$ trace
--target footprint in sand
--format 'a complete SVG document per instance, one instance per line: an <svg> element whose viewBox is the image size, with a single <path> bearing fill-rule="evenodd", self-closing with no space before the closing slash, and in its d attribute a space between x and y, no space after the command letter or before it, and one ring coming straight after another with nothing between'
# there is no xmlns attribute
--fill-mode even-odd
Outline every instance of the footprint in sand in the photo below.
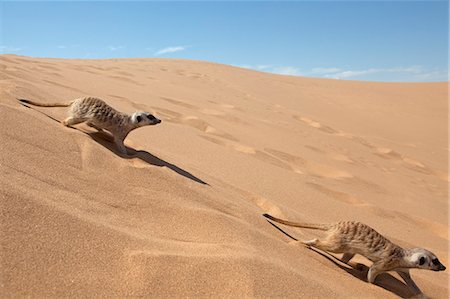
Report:
<svg viewBox="0 0 450 299"><path fill-rule="evenodd" d="M199 110L199 108L197 106L187 103L183 101L167 97L159 97L162 99L167 102L172 104L175 105L186 108L195 110Z"/></svg>
<svg viewBox="0 0 450 299"><path fill-rule="evenodd" d="M313 162L308 162L307 166L307 170L311 175L324 178L338 179L353 178L353 175L345 171L340 170L332 168L326 165L320 164Z"/></svg>
<svg viewBox="0 0 450 299"><path fill-rule="evenodd" d="M270 164L274 165L281 168L294 171L298 173L303 173L299 170L294 168L287 163L263 151L260 151L249 146L241 144L237 142L226 140L222 140L208 136L199 136L213 143L229 148L241 153L251 155L256 159L264 162Z"/></svg>
<svg viewBox="0 0 450 299"><path fill-rule="evenodd" d="M355 136L351 134L337 130L334 129L328 126L322 124L309 118L295 115L294 114L293 118L306 124L309 126L317 129L328 134L332 134L332 135L341 137L349 139L362 145L369 148L374 148L375 146L363 138L358 136Z"/></svg>
<svg viewBox="0 0 450 299"><path fill-rule="evenodd" d="M324 150L309 145L305 145L305 147L313 151L318 153L323 154L332 159L337 161L346 162L352 164L353 164L356 162L348 156L344 154L338 153L328 152Z"/></svg>
<svg viewBox="0 0 450 299"><path fill-rule="evenodd" d="M441 238L448 241L449 239L449 230L448 226L432 221L415 216L410 215L399 211L395 211L382 208L369 204L362 204L361 206L366 209L372 212L378 216L390 220L388 221L396 220L400 220L405 222L410 225L428 229L429 230Z"/></svg>
<svg viewBox="0 0 450 299"><path fill-rule="evenodd" d="M107 76L109 77L117 80L123 82L129 83L140 86L141 86L145 85L134 80L127 77L115 75L111 75L113 76Z"/></svg>
<svg viewBox="0 0 450 299"><path fill-rule="evenodd" d="M244 196L244 198L246 198L251 202L257 206L263 211L266 213L273 214L271 215L276 215L283 218L284 216L280 208L267 199L259 195L246 191L242 191Z"/></svg>
<svg viewBox="0 0 450 299"><path fill-rule="evenodd" d="M320 123L311 119L305 117L297 116L293 116L294 118L295 119L300 121L306 124L311 127L318 129L326 133L331 134L338 134L339 132L332 128L328 126L323 125Z"/></svg>
<svg viewBox="0 0 450 299"><path fill-rule="evenodd" d="M385 159L393 160L394 162L404 164L402 165L408 168L408 169L428 175L434 175L440 179L448 182L448 174L433 170L421 162L417 160L407 157L389 148L376 148L376 152L374 154Z"/></svg>
<svg viewBox="0 0 450 299"><path fill-rule="evenodd" d="M273 149L266 148L266 151L275 156L283 162L287 163L290 169L298 173L303 173L305 172L311 175L324 178L340 179L347 178L351 178L354 176L349 173L345 171L332 168L328 166L306 160L297 156L280 151ZM341 157L339 155L338 158L348 158L345 156Z"/></svg>
<svg viewBox="0 0 450 299"><path fill-rule="evenodd" d="M234 142L223 140L208 136L200 136L200 137L209 141L216 144L233 149L239 152L247 154L256 154L256 150L248 146L243 145L236 142Z"/></svg>
<svg viewBox="0 0 450 299"><path fill-rule="evenodd" d="M227 119L225 120L230 121L242 124L248 124L248 123L241 119L233 115L229 115L225 112L216 109L208 108L200 108L194 105L176 99L165 97L159 97L162 99L174 105L175 105L193 110L197 111L203 114L218 117L222 119ZM234 109L234 106L224 104L226 105L219 105L218 104L219 108ZM209 101L211 102L216 104L215 102ZM230 135L227 136L230 137Z"/></svg>
<svg viewBox="0 0 450 299"><path fill-rule="evenodd" d="M208 123L202 120L195 116L182 116L184 117L179 117L171 118L169 121L176 123L181 124L187 125L196 129L204 133L214 135L228 140L237 142L239 140L238 139L231 135L227 133L219 131Z"/></svg>
<svg viewBox="0 0 450 299"><path fill-rule="evenodd" d="M337 161L346 162L352 164L355 162L349 157L347 155L335 153L327 153L326 155L332 159Z"/></svg>
<svg viewBox="0 0 450 299"><path fill-rule="evenodd" d="M360 205L365 203L365 202L355 197L343 192L337 191L330 189L318 184L314 183L308 183L306 184L310 186L335 200L343 202L348 204L355 205Z"/></svg>
<svg viewBox="0 0 450 299"><path fill-rule="evenodd" d="M74 91L78 93L84 93L84 92L71 86L66 85L55 82L48 80L44 80L46 79L42 80L43 81L49 84L63 88L69 90Z"/></svg>

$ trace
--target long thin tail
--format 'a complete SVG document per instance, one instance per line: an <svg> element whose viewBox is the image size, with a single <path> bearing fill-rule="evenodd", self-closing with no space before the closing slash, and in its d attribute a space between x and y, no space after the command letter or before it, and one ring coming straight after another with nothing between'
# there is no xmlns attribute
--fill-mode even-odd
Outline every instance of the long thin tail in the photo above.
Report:
<svg viewBox="0 0 450 299"><path fill-rule="evenodd" d="M73 102L73 101L66 103L40 103L25 99L18 99L21 103L30 104L35 106L46 107L66 107L70 106Z"/></svg>
<svg viewBox="0 0 450 299"><path fill-rule="evenodd" d="M321 224L301 223L297 223L280 219L275 217L268 214L263 214L263 216L267 218L276 222L284 224L289 226L306 228L313 229L323 230L325 231L330 229L332 225L328 224Z"/></svg>

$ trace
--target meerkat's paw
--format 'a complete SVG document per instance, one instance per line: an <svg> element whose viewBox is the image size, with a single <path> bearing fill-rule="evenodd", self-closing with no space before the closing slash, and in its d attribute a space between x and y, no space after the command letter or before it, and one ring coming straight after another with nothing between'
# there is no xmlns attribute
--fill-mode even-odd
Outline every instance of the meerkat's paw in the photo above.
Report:
<svg viewBox="0 0 450 299"><path fill-rule="evenodd" d="M367 266L361 263L357 263L354 265L354 269L355 269L359 271L365 271L367 267Z"/></svg>
<svg viewBox="0 0 450 299"><path fill-rule="evenodd" d="M429 299L429 297L422 293L419 293L411 297L408 298L412 299Z"/></svg>
<svg viewBox="0 0 450 299"><path fill-rule="evenodd" d="M314 239L306 241L300 241L302 244L308 248L310 248L312 246L316 245L316 244L318 240L317 238Z"/></svg>

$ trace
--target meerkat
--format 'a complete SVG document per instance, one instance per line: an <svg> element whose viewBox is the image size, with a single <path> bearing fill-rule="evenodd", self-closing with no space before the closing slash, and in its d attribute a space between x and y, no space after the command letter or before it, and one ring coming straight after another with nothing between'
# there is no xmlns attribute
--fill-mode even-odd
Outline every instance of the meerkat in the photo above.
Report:
<svg viewBox="0 0 450 299"><path fill-rule="evenodd" d="M289 226L321 230L326 232L327 236L322 240L316 238L308 241L299 241L305 245L314 247L324 251L335 253L343 253L342 262L347 263L353 258L355 254L359 254L371 260L373 263L368 272L367 277L368 282L374 283L376 277L381 273L389 271L396 271L409 286L418 294L423 293L412 279L409 273L409 269L416 268L437 271L444 271L446 268L433 253L423 248L415 248L409 249L403 248L395 244L367 225L356 221L344 221L333 224L319 224L297 223L280 219L265 213L263 216L269 219Z"/></svg>
<svg viewBox="0 0 450 299"><path fill-rule="evenodd" d="M88 125L100 131L106 130L112 134L116 145L118 149L122 154L127 155L127 151L123 141L131 131L142 126L155 125L161 123L161 120L149 113L145 112L135 112L130 115L120 112L110 106L101 99L92 97L79 98L67 103L40 103L25 99L18 99L20 102L36 106L47 107L69 107L68 117L61 123L66 126L72 126L84 122Z"/></svg>

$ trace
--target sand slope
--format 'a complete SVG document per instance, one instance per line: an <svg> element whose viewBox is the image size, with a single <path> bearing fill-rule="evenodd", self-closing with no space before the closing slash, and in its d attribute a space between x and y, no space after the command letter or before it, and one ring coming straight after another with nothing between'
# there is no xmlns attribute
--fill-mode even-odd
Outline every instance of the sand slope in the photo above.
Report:
<svg viewBox="0 0 450 299"><path fill-rule="evenodd" d="M327 222L352 219L365 222L403 246L423 246L433 251L448 267L448 202L447 83L407 84L359 82L313 79L273 75L204 62L160 59L80 60L41 59L2 54L0 58L1 238L1 297L114 297L133 296L158 297L252 297L391 298L412 296L396 274L382 274L376 287L365 282L364 274L340 263L331 256L302 247L267 222L260 214L265 213L300 221ZM128 112L139 110L151 111L163 120L162 125L138 129L129 135L125 145L137 152L135 158L121 158L112 146L84 124L70 130L57 122L65 117L65 108L43 108L29 109L18 104L16 96L39 101L69 100L87 95L103 98L115 108ZM448 273L412 270L413 279L432 298L448 298ZM316 232L279 226L289 235L303 239L321 235ZM355 260L370 265L368 261L360 257Z"/></svg>

